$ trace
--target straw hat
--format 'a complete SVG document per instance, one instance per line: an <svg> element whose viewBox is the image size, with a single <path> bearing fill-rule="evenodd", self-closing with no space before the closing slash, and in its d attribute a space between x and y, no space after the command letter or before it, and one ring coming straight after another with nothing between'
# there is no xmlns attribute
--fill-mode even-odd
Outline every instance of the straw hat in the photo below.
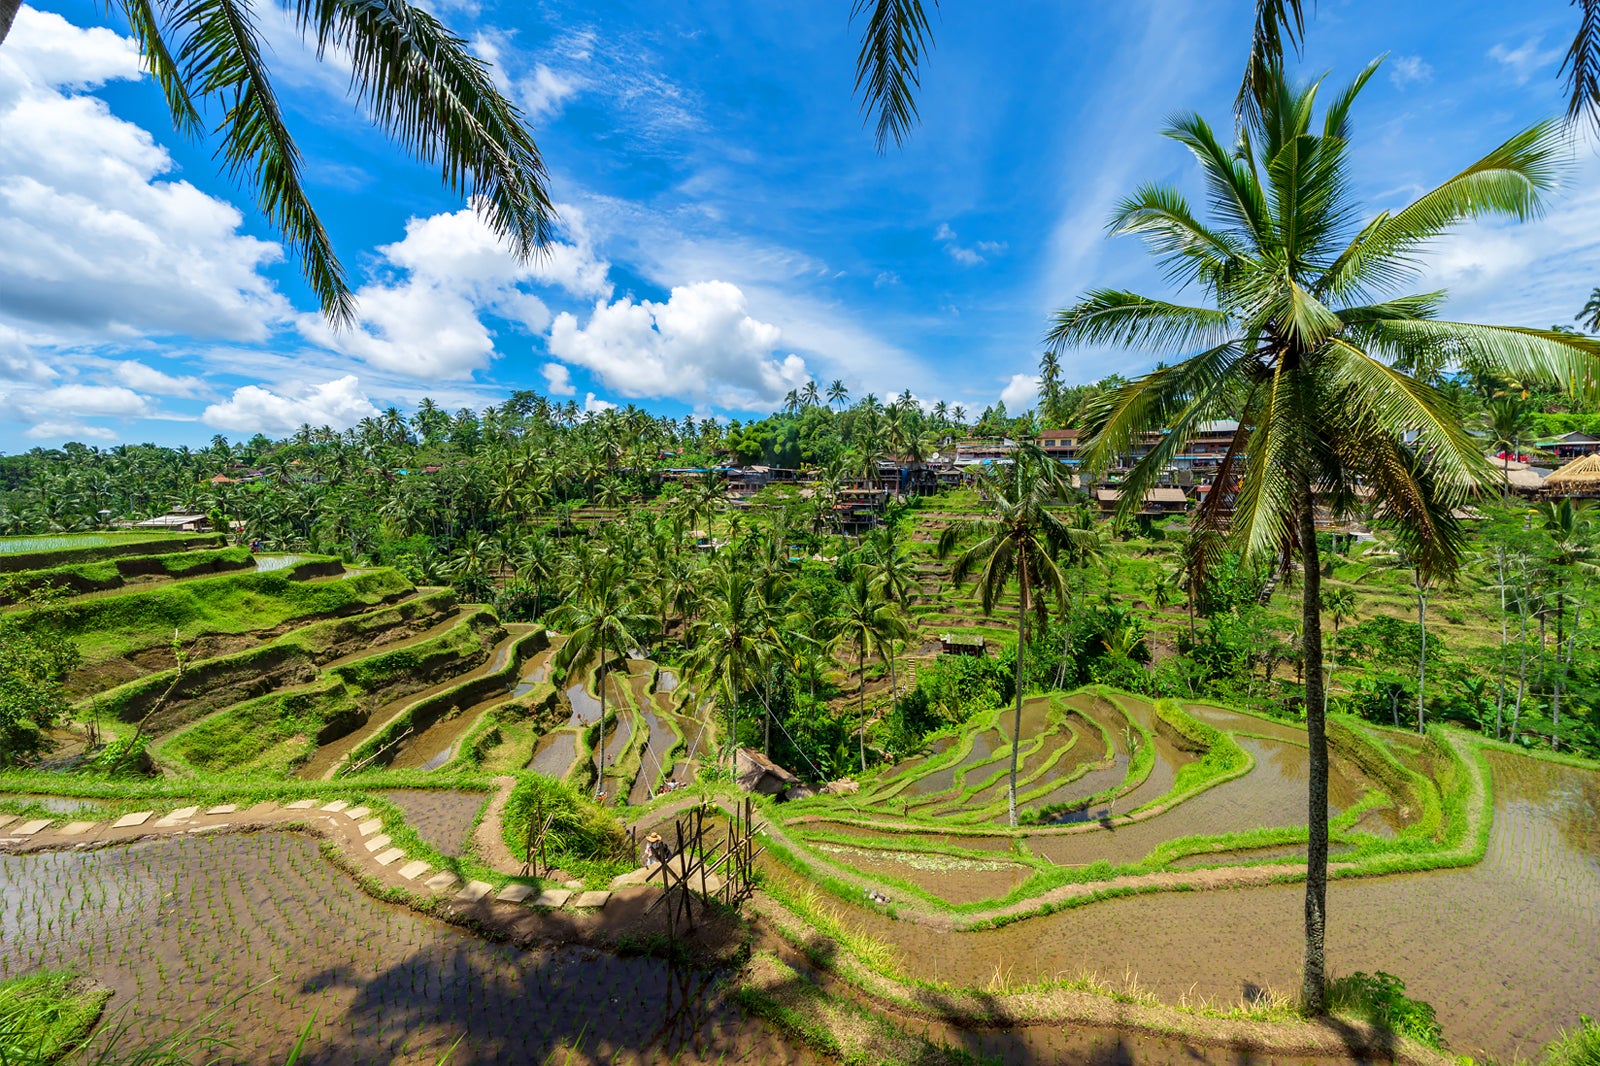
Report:
<svg viewBox="0 0 1600 1066"><path fill-rule="evenodd" d="M645 843L647 844L661 842L662 838L658 832L652 832L647 835Z"/></svg>

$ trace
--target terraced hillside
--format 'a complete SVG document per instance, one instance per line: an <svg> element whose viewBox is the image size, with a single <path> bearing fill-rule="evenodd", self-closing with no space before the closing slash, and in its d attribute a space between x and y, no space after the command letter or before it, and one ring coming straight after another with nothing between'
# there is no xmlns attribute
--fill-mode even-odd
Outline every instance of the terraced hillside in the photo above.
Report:
<svg viewBox="0 0 1600 1066"><path fill-rule="evenodd" d="M590 999L678 994L655 962L540 948L546 944L633 945L665 931L624 828L673 832L687 812L704 803L718 820L741 796L718 774L715 717L670 668L640 657L612 662L601 677L553 674L562 634L501 619L443 589L415 588L393 570L347 570L334 559L250 557L251 565L191 576L222 548L171 540L129 570L123 586L73 591L48 610L14 606L15 618L82 649L73 716L109 741L150 740L142 761L110 777L72 773L84 757L82 729L66 733L44 770L0 777L0 928L8 929L7 975L60 965L88 971L116 990L146 1034L281 972L288 979L244 1044L246 1061L274 1062L320 1004L338 1019L316 1034L337 1056L432 1062L454 1036L479 1026L483 1041L463 1062L530 1053L593 1061L669 1047L687 1061L808 1061L814 1052L793 1036L822 1023L919 1050L892 1061L965 1062L976 1052L1022 1061L1069 1054L1093 1062L1235 1061L1243 1048L1330 1064L1384 1052L1421 1064L1445 1060L1349 1016L1328 1024L1296 1020L1283 993L1297 984L1299 881L1304 876L1306 744L1298 725L1197 701L1153 701L1100 687L1028 696L1017 749L1020 828L1007 828L1007 784L1015 737L1009 709L979 713L912 756L782 802L761 798L764 884L756 926L708 926L706 950L736 979L679 995L710 1018L714 1039L662 1036L676 1015L616 1021ZM1406 733L1335 715L1331 721L1333 853L1329 955L1336 972L1392 972L1435 1008L1450 1052L1499 1059L1536 1053L1600 994L1599 772L1578 760L1536 759L1452 728ZM533 1005L596 1026L598 1040L553 1022L507 1036ZM186 1000L140 974L153 969L203 976L205 994ZM531 844L546 810L560 861L541 868ZM343 966L392 975L356 992L329 976ZM162 884L160 899L83 888ZM496 948L439 919L523 945ZM154 939L129 936L130 921L163 931ZM361 890L410 910L377 910ZM63 926L90 931L83 941L54 935ZM777 1017L791 1036L779 1036L757 1017Z"/></svg>

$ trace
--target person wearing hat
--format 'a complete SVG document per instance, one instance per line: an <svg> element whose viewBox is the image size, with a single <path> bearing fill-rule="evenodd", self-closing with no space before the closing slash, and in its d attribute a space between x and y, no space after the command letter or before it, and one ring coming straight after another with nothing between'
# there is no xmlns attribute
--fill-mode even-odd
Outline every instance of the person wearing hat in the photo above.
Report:
<svg viewBox="0 0 1600 1066"><path fill-rule="evenodd" d="M644 865L647 869L659 863L665 863L670 856L670 848L658 832L652 832L646 837L644 851Z"/></svg>

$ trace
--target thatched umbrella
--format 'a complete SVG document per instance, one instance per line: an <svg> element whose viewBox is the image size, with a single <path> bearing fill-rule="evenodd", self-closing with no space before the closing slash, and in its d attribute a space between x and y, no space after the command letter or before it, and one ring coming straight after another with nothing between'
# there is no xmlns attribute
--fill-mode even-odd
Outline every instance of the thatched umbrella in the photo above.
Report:
<svg viewBox="0 0 1600 1066"><path fill-rule="evenodd" d="M1591 454L1576 459L1568 463L1545 478L1543 484L1546 489L1564 494L1574 494L1600 491L1600 455Z"/></svg>

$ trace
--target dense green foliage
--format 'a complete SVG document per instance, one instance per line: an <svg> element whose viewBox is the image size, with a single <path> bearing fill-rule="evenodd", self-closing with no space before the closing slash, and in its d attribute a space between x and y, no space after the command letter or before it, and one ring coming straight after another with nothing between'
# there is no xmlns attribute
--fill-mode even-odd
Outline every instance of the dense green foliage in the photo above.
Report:
<svg viewBox="0 0 1600 1066"><path fill-rule="evenodd" d="M0 982L0 1064L7 1066L44 1066L55 1063L84 1040L99 1018L111 991L66 972L43 971Z"/></svg>

